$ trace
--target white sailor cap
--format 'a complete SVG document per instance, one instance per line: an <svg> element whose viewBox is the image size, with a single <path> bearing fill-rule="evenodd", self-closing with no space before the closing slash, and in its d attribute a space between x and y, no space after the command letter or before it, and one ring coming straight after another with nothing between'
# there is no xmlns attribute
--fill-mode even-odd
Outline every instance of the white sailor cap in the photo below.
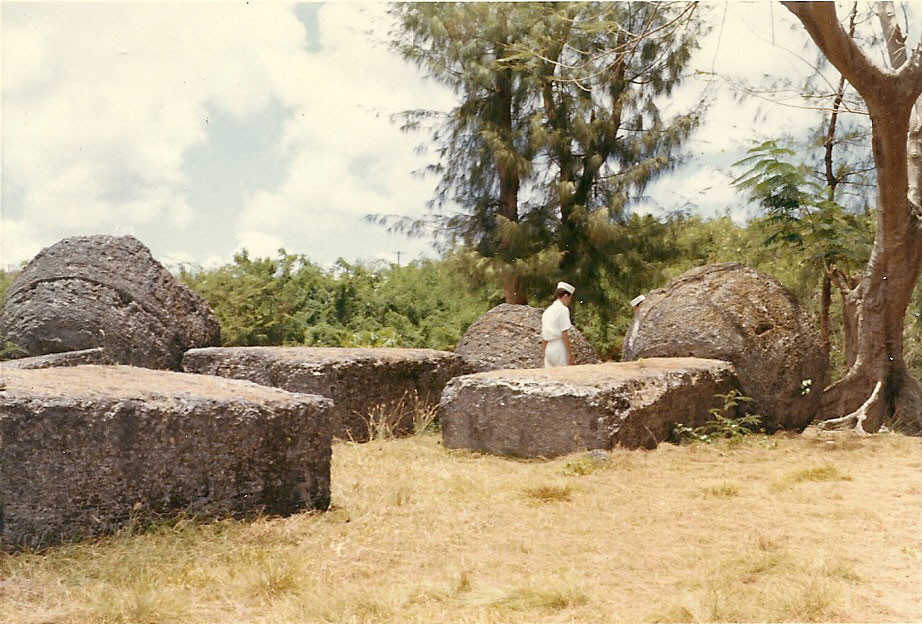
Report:
<svg viewBox="0 0 922 624"><path fill-rule="evenodd" d="M566 291L572 295L576 289L570 284L562 281L557 283L557 289L562 289Z"/></svg>
<svg viewBox="0 0 922 624"><path fill-rule="evenodd" d="M643 295L639 295L630 301L631 307L635 307L639 305L645 301L645 296Z"/></svg>

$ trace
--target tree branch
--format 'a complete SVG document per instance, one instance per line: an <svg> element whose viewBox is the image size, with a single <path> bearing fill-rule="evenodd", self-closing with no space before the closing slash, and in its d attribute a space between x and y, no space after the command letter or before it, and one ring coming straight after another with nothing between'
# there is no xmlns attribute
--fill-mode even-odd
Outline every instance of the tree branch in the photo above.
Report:
<svg viewBox="0 0 922 624"><path fill-rule="evenodd" d="M897 22L893 2L888 0L886 1L880 1L876 3L876 12L882 28L887 47L891 67L898 68L908 61L906 50L906 37L902 32Z"/></svg>
<svg viewBox="0 0 922 624"><path fill-rule="evenodd" d="M834 2L808 2L784 1L783 5L800 20L811 37L826 57L867 101L872 99L884 104L899 91L910 96L913 101L922 93L922 44L914 50L911 57L894 72L883 69L874 64L842 27L838 20Z"/></svg>

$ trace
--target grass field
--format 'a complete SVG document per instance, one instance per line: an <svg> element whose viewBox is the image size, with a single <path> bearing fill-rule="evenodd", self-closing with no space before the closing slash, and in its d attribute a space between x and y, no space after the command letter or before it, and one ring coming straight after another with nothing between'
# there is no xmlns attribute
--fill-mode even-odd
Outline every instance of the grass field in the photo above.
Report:
<svg viewBox="0 0 922 624"><path fill-rule="evenodd" d="M922 622L922 440L887 434L865 438L813 433L797 436L756 437L740 444L661 446L655 451L616 451L602 458L582 453L551 461L521 461L442 449L438 435L333 446L332 510L280 519L202 524L185 521L89 543L58 547L41 554L0 555L0 622L21 624L150 623L441 622L451 623L799 621Z"/></svg>

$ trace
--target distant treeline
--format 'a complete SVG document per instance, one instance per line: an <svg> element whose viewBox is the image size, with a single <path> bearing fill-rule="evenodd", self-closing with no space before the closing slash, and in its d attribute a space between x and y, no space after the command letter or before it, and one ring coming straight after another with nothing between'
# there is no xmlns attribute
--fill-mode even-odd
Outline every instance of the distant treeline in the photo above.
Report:
<svg viewBox="0 0 922 624"><path fill-rule="evenodd" d="M500 283L479 271L473 256L457 249L437 259L417 260L403 266L383 262L351 264L341 260L329 268L318 267L306 258L281 252L276 258L253 259L244 253L236 256L233 263L214 270L182 270L180 279L206 298L218 316L225 345L401 346L452 349L468 326L483 313L504 300ZM741 262L774 275L795 293L804 305L818 312L820 296L820 271L810 256L796 253L775 243L773 224L768 219L756 219L741 227L726 217L707 219L677 215L661 221L637 217L624 227L649 230L624 260L622 277L607 293L611 308L602 313L591 300L574 303L573 321L605 359L618 359L624 334L629 326L632 313L628 301L636 295L662 286L691 267L717 262ZM906 357L918 374L922 374L922 301L917 290L907 321ZM833 378L843 359L839 302L832 301L831 360ZM551 280L542 288L540 283L529 285L529 304L540 308L548 305Z"/></svg>
<svg viewBox="0 0 922 624"><path fill-rule="evenodd" d="M252 258L245 252L235 255L233 263L211 270L180 270L179 279L206 299L216 314L221 326L223 344L228 346L283 345L407 347L451 349L467 327L483 313L497 293L489 289L473 286L460 275L451 258L439 260L418 260L401 267L385 263L349 263L340 259L332 267L322 268L304 257L281 252L274 258Z"/></svg>
<svg viewBox="0 0 922 624"><path fill-rule="evenodd" d="M401 266L385 262L351 263L341 260L330 267L320 267L304 256L280 251L275 258L252 258L245 252L235 255L233 263L214 269L183 267L176 277L206 298L220 322L224 346L265 345L366 346L415 347L451 350L465 331L483 313L504 300L500 283L478 269L475 257L459 248L436 259L420 259ZM741 228L728 218L705 219L677 215L666 220L636 219L632 227L649 227L642 240L624 260L622 277L607 293L611 308L601 312L593 301L575 302L572 320L605 359L618 359L624 334L632 319L628 301L635 295L657 288L690 268L712 262L738 261L772 274L793 290L803 304L817 311L820 305L819 271L810 257L793 253L770 242L770 223L758 219ZM908 363L922 377L922 300L918 287L906 321L905 350ZM840 308L835 298L832 307L831 358L833 378L842 365ZM553 276L545 283L531 284L529 303L537 308L548 305ZM0 298L17 272L0 271Z"/></svg>

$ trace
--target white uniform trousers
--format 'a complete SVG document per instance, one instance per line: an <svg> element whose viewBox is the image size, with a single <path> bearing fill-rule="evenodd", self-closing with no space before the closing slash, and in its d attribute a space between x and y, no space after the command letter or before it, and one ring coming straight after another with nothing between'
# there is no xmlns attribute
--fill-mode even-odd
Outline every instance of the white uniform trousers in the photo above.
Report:
<svg viewBox="0 0 922 624"><path fill-rule="evenodd" d="M561 337L547 342L545 351L544 366L547 368L551 367L568 366L568 361L566 348Z"/></svg>

